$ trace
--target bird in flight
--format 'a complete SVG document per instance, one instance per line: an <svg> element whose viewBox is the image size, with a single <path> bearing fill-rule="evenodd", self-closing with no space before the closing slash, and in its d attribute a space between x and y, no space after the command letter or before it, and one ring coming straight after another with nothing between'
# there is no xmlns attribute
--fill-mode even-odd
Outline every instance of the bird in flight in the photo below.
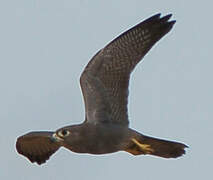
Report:
<svg viewBox="0 0 213 180"><path fill-rule="evenodd" d="M170 20L171 14L161 17L160 14L156 14L123 33L98 52L90 61L81 75L80 79L80 83L83 95L85 106L85 118L84 122L80 124L63 127L54 132L50 131L37 131L28 133L22 136L18 137L16 144L16 148L18 152L29 159L33 163L42 164L46 162L50 157L54 153L62 146L76 153L103 154L111 153L121 151L125 151L134 155L153 155L165 158L176 158L184 154L187 146L182 143L165 140L147 136L129 128L128 111L127 107L128 101L128 88L130 75L136 66L156 42L171 30L176 21Z"/></svg>

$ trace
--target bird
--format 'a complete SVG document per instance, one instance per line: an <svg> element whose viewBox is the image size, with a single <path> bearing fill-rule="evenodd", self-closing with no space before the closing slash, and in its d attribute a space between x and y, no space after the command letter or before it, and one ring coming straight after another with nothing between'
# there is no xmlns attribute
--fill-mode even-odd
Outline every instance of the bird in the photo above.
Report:
<svg viewBox="0 0 213 180"><path fill-rule="evenodd" d="M128 112L128 104L129 84L130 76L136 66L143 58L156 42L157 42L172 29L176 21L171 19L172 13L161 17L160 12L148 18L120 35L95 54L85 68L80 77L80 83L85 106L85 120L80 124L73 125L62 127L55 131L36 131L30 132L17 138L16 145L17 152L27 158L33 163L40 165L44 163L61 147L67 148L69 150L76 153L84 153L98 155L112 153L122 151L135 155L152 155L164 158L176 158L185 154L185 150L188 146L182 143L148 136L138 132L129 127Z"/></svg>

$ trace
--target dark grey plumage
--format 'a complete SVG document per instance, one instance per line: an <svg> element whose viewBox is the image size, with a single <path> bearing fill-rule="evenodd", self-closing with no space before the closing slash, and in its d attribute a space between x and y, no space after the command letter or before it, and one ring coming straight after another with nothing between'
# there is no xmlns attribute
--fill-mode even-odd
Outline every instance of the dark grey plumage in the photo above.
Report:
<svg viewBox="0 0 213 180"><path fill-rule="evenodd" d="M133 70L137 64L145 55L152 46L162 37L168 32L170 31L175 22L174 21L167 22L171 16L171 14L164 17L160 19L160 14L157 14L137 25L126 32L122 34L97 53L88 64L85 69L81 77L81 85L84 96L85 105L87 118L87 122L88 120L94 121L94 116L93 118L89 118L94 111L99 111L98 115L101 115L104 120L105 120L103 116L107 111L110 116L113 123L117 123L125 125L128 125L128 113L127 109L128 93L128 87L130 75ZM90 73L90 81L93 77L93 88L98 88L92 92L88 90L85 85L85 73L87 78ZM97 101L97 97L98 93L102 97L98 98L98 103L95 104L94 101ZM93 92L94 98L90 97ZM103 104L103 96L105 100L106 99ZM100 119L98 117L97 121L100 121ZM103 107L106 102L108 103Z"/></svg>
<svg viewBox="0 0 213 180"><path fill-rule="evenodd" d="M80 153L101 154L110 153L120 151L125 151L134 155L145 154L149 154L167 158L175 158L180 156L185 153L186 145L180 143L149 137L141 134L129 128L127 104L128 98L128 88L130 76L135 67L155 43L171 30L176 21L169 21L171 14L160 18L160 14L157 14L137 25L119 36L96 54L88 64L82 74L80 80L82 90L85 104L85 120L82 124L63 127L55 132L32 132L18 138L16 145L17 151L28 158L32 162L36 162L40 164L44 163L50 156L62 146L72 151Z"/></svg>

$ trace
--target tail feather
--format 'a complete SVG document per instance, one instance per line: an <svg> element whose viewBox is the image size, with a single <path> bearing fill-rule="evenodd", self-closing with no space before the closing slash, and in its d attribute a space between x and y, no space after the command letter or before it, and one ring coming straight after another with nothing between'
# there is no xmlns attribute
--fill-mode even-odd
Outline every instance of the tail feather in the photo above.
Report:
<svg viewBox="0 0 213 180"><path fill-rule="evenodd" d="M146 136L142 136L141 138L132 139L132 144L126 151L134 155L147 154L158 156L166 158L176 158L185 154L185 148L189 147L184 144L177 142L169 141L155 138Z"/></svg>
<svg viewBox="0 0 213 180"><path fill-rule="evenodd" d="M184 144L177 142L170 141L166 140L163 140L146 136L144 136L142 142L146 144L149 144L152 149L154 149L154 152L153 150L152 155L154 155L166 158L176 158L185 154L185 148L189 147Z"/></svg>

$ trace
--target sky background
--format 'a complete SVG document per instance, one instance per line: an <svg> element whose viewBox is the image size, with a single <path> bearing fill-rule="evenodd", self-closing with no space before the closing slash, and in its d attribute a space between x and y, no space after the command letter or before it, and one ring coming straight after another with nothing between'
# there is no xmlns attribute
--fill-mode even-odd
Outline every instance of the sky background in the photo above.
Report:
<svg viewBox="0 0 213 180"><path fill-rule="evenodd" d="M213 40L212 1L181 0L177 1L165 0L160 1L152 0L147 1L137 0L126 1L122 0L110 0L106 1L96 0L9 0L0 2L0 114L1 126L0 145L1 149L0 158L0 179L36 180L41 179L49 180L59 179L100 180L119 179L168 180L191 179L196 180L212 178L213 143L212 139L213 135L213 85L212 81L213 73L212 69L213 65L212 44ZM163 14L173 13L173 17L177 22L171 32L158 42L134 71L130 84L129 109L130 127L144 134L183 142L189 145L186 155L180 158L169 160L152 156L136 156L123 152L99 156L73 153L62 148L44 165L31 164L27 159L17 153L15 149L16 138L30 131L41 130L54 130L67 125L79 123L84 120L84 106L79 83L79 76L88 62L96 52L117 36L143 20L159 12Z"/></svg>

